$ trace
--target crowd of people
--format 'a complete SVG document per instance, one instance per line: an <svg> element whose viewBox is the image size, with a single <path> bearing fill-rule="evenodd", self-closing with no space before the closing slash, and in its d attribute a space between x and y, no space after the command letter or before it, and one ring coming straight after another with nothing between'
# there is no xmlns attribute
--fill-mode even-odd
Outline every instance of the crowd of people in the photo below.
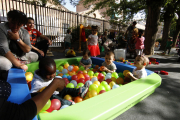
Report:
<svg viewBox="0 0 180 120"><path fill-rule="evenodd" d="M80 87L79 89L69 88L64 88L65 82L62 78L56 76L56 65L53 59L46 57L46 55L48 48L53 42L47 37L34 28L34 19L26 16L23 12L16 10L12 10L7 13L8 22L2 23L0 25L0 119L32 119L43 107L49 99L56 98L60 100L62 104L72 105L72 103L63 99L66 94L69 94L73 96L79 96L84 97L86 94L88 89L88 85L85 87ZM134 63L135 68L132 73L128 73L128 77L133 81L147 76L145 68L149 63L149 59L143 54L144 44L145 39L143 36L144 32L135 28L137 22L133 22L133 24L127 28L126 33L120 33L116 39L114 34L108 35L107 31L104 32L102 36L98 36L98 26L92 26L92 34L88 35L88 39L86 42L86 48L83 52L83 56L79 64L87 70L92 66L92 61L90 57L95 57L100 55L100 46L103 46L105 51L105 60L102 64L103 70L107 72L112 73L116 71L116 66L113 62L115 58L113 50L115 48L121 48L125 49L135 58ZM23 69L25 72L28 68L26 64L38 61L39 59L39 69L34 72L34 77L31 83L31 87L32 98L28 100L21 104L17 104L6 101L10 95L11 91L11 87L7 80L8 71L13 67ZM64 50L71 47L72 37L69 29L65 38L65 45ZM173 38L169 38L166 49L170 51L172 44L173 43L169 41ZM44 87L46 87L41 93L37 92ZM42 40L40 41L36 41L39 36Z"/></svg>

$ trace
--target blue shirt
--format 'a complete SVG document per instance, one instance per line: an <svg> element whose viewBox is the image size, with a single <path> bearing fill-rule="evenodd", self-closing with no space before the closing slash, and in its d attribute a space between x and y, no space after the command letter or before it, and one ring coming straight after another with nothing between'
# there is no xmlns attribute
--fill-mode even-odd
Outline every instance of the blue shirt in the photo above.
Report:
<svg viewBox="0 0 180 120"><path fill-rule="evenodd" d="M87 65L92 64L92 60L89 58L86 60L82 58L81 61L81 63L84 63L82 64Z"/></svg>

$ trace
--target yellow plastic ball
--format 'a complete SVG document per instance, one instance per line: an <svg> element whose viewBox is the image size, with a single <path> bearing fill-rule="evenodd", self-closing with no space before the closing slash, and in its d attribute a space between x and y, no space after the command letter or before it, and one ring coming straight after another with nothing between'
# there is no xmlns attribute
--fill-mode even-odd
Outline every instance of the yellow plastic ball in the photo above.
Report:
<svg viewBox="0 0 180 120"><path fill-rule="evenodd" d="M26 81L30 82L31 80L32 82L33 76L33 74L31 72L27 72L25 73Z"/></svg>
<svg viewBox="0 0 180 120"><path fill-rule="evenodd" d="M115 82L116 82L116 78L115 77L111 77L111 80Z"/></svg>
<svg viewBox="0 0 180 120"><path fill-rule="evenodd" d="M89 98L91 98L98 95L97 91L95 90L91 90L89 93Z"/></svg>
<svg viewBox="0 0 180 120"><path fill-rule="evenodd" d="M127 72L131 72L128 70L124 70L123 73L124 76L126 76Z"/></svg>
<svg viewBox="0 0 180 120"><path fill-rule="evenodd" d="M67 62L64 66L64 68L66 68L67 69L69 65Z"/></svg>
<svg viewBox="0 0 180 120"><path fill-rule="evenodd" d="M109 85L111 88L112 90L112 88L116 83L113 81L112 80L109 84Z"/></svg>
<svg viewBox="0 0 180 120"><path fill-rule="evenodd" d="M67 95L64 96L64 99L68 100L72 100L72 96L67 94Z"/></svg>
<svg viewBox="0 0 180 120"><path fill-rule="evenodd" d="M100 82L99 81L95 81L92 83L98 86L100 85Z"/></svg>

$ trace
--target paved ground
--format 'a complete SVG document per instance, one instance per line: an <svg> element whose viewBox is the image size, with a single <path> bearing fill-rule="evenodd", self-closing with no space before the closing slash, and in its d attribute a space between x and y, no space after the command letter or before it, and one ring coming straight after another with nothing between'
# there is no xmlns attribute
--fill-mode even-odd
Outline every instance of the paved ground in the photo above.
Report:
<svg viewBox="0 0 180 120"><path fill-rule="evenodd" d="M163 70L167 71L170 75L160 75L162 78L162 83L160 87L158 87L154 93L125 112L113 120L180 120L180 63L175 61L177 61L177 55L174 54L176 53L175 49L172 49L171 54L170 56L164 56L156 55L150 56L160 61L160 65L150 65L146 68L153 71L158 70L158 71ZM53 51L54 57L51 57L55 59L63 58L65 57L63 53ZM82 54L77 52L77 56L81 56ZM156 51L157 54L160 51Z"/></svg>

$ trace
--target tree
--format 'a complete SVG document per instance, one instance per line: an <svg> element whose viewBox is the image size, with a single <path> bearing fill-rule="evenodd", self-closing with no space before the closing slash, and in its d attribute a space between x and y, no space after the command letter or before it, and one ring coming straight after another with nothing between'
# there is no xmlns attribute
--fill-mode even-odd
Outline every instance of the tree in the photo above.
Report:
<svg viewBox="0 0 180 120"><path fill-rule="evenodd" d="M176 29L173 36L173 47L175 47L177 41L178 35L179 37L180 27L180 11L177 11L178 19L176 21Z"/></svg>

